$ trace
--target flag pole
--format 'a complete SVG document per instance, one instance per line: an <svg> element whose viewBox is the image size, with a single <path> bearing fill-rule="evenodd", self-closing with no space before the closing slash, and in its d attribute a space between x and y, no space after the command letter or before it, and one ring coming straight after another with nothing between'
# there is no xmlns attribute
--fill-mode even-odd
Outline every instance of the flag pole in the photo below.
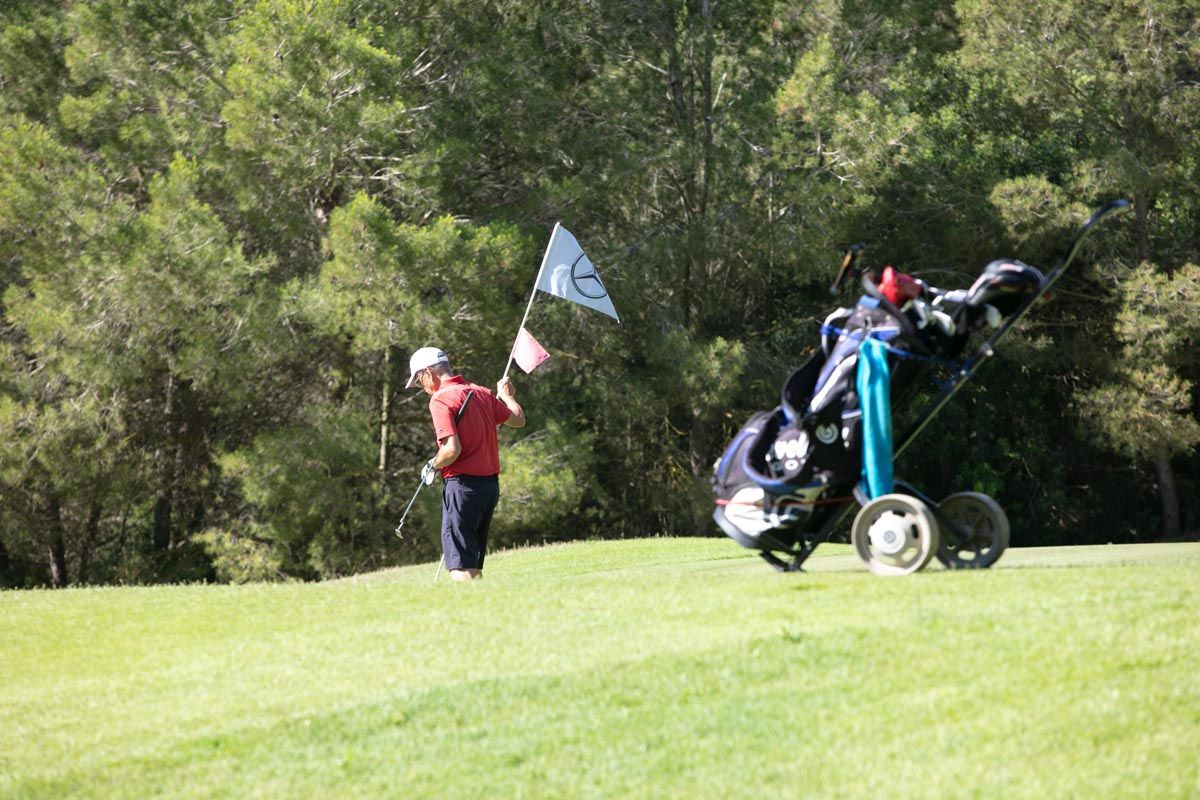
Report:
<svg viewBox="0 0 1200 800"><path fill-rule="evenodd" d="M501 380L507 377L513 361L516 342L529 316L540 282L549 253L560 225L557 220L545 250L541 264L528 302L516 336Z"/></svg>

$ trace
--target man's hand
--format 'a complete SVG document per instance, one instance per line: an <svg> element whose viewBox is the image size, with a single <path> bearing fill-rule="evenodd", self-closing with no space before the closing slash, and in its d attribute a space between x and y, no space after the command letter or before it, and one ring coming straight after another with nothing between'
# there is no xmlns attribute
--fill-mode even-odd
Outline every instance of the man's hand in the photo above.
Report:
<svg viewBox="0 0 1200 800"><path fill-rule="evenodd" d="M434 459L431 459L426 462L421 471L421 479L427 486L432 484L438 473L438 471L434 465Z"/></svg>
<svg viewBox="0 0 1200 800"><path fill-rule="evenodd" d="M525 414L520 404L516 401L515 388L510 378L505 375L497 384L497 398L509 409L511 416L504 424L509 427L518 428L525 426Z"/></svg>

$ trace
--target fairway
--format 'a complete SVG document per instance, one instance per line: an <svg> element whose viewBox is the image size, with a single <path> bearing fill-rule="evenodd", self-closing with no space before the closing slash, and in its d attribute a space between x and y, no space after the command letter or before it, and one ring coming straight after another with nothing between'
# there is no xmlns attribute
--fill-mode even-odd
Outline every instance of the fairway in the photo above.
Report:
<svg viewBox="0 0 1200 800"><path fill-rule="evenodd" d="M433 583L434 563L329 583L84 589L0 593L0 797L760 798L765 797L1186 798L1200 796L1200 688L1197 682L1200 543L1012 550L990 571L950 572L938 568L894 580L871 576L843 545L820 548L804 574L780 574L725 539L646 539L573 544L498 553L488 559L486 580L471 584Z"/></svg>

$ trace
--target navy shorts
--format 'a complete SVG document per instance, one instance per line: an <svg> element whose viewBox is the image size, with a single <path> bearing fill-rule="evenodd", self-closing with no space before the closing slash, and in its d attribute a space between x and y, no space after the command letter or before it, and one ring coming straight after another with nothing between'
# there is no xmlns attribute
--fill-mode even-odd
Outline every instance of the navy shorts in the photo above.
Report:
<svg viewBox="0 0 1200 800"><path fill-rule="evenodd" d="M497 476L480 477L470 476L458 476L445 479L443 491L443 510L441 536L446 568L450 570L473 569L482 569L486 551L487 540L491 522L499 497L499 484Z"/></svg>

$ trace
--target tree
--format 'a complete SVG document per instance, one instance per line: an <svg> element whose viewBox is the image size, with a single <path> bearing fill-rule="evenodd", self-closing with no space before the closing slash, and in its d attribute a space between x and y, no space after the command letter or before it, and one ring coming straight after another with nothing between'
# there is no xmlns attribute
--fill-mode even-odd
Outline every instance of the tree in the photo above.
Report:
<svg viewBox="0 0 1200 800"><path fill-rule="evenodd" d="M12 422L27 441L24 452L55 452L46 437L66 436L59 449L78 447L79 425L62 425L63 415L52 412L66 404L96 413L79 415L80 423L91 421L98 443L119 430L121 438L98 463L113 459L151 491L150 526L140 551L164 556L186 544L189 534L203 524L205 476L210 472L214 409L228 384L239 379L237 347L248 315L261 310L253 285L268 265L245 259L212 211L195 197L195 165L176 158L165 175L150 181L148 204L142 213L108 194L103 177L54 141L43 127L25 125L8 130L2 140L7 164L20 179L7 181L0 203L0 227L20 258L21 276L5 295L5 316L14 327L15 350L27 362L18 409L33 401L32 416L17 414ZM16 472L26 481L42 482L48 515L69 505L95 509L105 521L125 527L85 466L64 457L53 470ZM86 494L66 497L66 488ZM94 531L79 534L95 540Z"/></svg>
<svg viewBox="0 0 1200 800"><path fill-rule="evenodd" d="M1077 4L986 9L973 2L960 3L967 35L963 59L977 65L987 64L1009 80L1019 101L1069 138L1075 154L1069 171L1061 172L1061 182L1079 196L1105 199L1120 194L1132 197L1134 208L1131 236L1119 255L1124 264L1156 264L1168 275L1195 255L1190 244L1198 239L1195 168L1200 151L1190 131L1200 120L1200 105L1195 90L1200 20L1192 3L1170 0L1161 3L1111 5L1099 9ZM1128 374L1107 390L1089 394L1085 406L1106 398L1105 407L1121 398L1132 400L1130 390L1139 385L1162 404L1150 415L1161 422L1173 417L1168 409L1188 382L1179 375L1146 370L1144 356L1126 340L1124 362ZM1150 440L1176 439L1174 446L1161 446L1148 454L1155 462L1161 490L1169 495L1174 484L1170 456L1183 442L1162 430ZM1164 495L1165 525L1178 526L1178 511L1169 511L1174 502ZM1119 265L1109 265L1108 272L1122 275Z"/></svg>
<svg viewBox="0 0 1200 800"><path fill-rule="evenodd" d="M98 525L109 500L126 491L117 447L94 458L87 455L92 444L112 444L123 427L106 394L72 380L68 373L85 363L67 342L80 332L71 323L71 312L87 302L79 290L83 263L100 250L110 231L101 176L84 166L41 125L20 121L0 131L0 168L7 177L0 189L0 259L4 263L3 352L7 378L0 386L0 424L6 442L0 454L0 477L6 498L3 531L7 549L46 564L51 585L62 586L71 581L68 553L78 556L77 579L86 580L98 537ZM50 293L56 293L55 303L40 304ZM118 208L113 216L119 220L127 219Z"/></svg>
<svg viewBox="0 0 1200 800"><path fill-rule="evenodd" d="M1113 357L1111 380L1081 396L1080 402L1081 415L1113 448L1137 462L1151 461L1156 469L1162 503L1162 533L1171 538L1182 532L1179 499L1170 460L1200 444L1200 422L1196 415L1195 384L1181 375L1197 373L1200 363L1195 354L1200 340L1200 323L1195 312L1200 305L1200 268L1190 263L1169 276L1154 265L1142 264L1123 279L1120 289L1122 301L1116 331L1122 349Z"/></svg>

